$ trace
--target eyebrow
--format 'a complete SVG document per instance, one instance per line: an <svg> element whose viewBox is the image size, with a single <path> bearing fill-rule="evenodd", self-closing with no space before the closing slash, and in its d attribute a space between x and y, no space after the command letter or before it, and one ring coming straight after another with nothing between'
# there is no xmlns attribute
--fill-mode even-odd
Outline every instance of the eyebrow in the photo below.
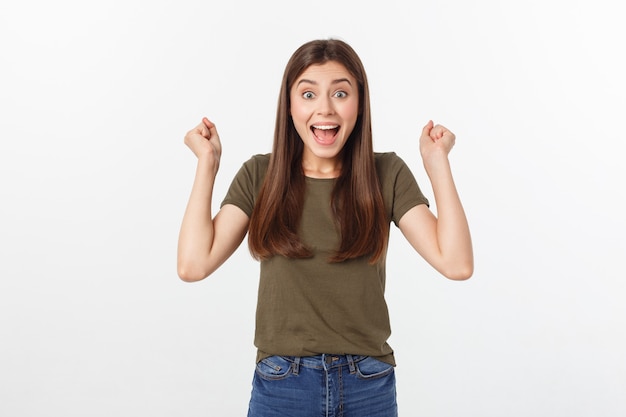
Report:
<svg viewBox="0 0 626 417"><path fill-rule="evenodd" d="M338 84L343 82L347 82L351 87L352 85L349 79L345 78L341 78L332 81L331 84ZM315 81L307 79L301 79L297 84L298 86L303 83L307 83L309 84L315 85L319 84Z"/></svg>

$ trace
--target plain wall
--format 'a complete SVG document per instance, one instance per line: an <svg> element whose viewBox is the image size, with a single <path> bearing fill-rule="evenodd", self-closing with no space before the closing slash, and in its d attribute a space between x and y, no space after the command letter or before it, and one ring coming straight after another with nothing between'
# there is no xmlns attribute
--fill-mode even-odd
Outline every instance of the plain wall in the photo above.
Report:
<svg viewBox="0 0 626 417"><path fill-rule="evenodd" d="M0 16L0 416L243 416L246 412L254 364L253 338L258 269L244 244L218 272L200 283L183 283L176 275L177 234L193 179L196 157L183 145L183 135L206 115L217 124L224 148L213 204L217 208L235 172L252 154L270 152L281 73L291 53L306 40L335 37L349 42L362 57L370 82L376 151L396 151L410 166L428 198L434 200L416 145L422 127L430 118L457 133L457 143L449 158L470 223L475 249L476 271L468 282L451 282L440 276L417 255L393 226L389 251L387 293L397 360L398 398L401 415L419 417L626 416L626 313L623 127L626 110L623 51L626 34L616 1L388 1L369 4L361 1L163 1L46 1L2 2Z"/></svg>

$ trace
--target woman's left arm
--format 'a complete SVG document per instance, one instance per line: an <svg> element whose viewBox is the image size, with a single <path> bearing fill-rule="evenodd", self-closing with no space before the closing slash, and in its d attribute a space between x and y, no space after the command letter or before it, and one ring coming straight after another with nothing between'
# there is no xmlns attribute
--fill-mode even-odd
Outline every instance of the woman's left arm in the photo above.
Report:
<svg viewBox="0 0 626 417"><path fill-rule="evenodd" d="M474 267L472 243L467 219L454 182L448 156L455 142L455 135L446 128L429 121L423 130L420 140L420 152L433 189L437 210L437 217L432 213L426 205L422 204L411 209L399 220L399 228L412 246L426 261L447 278L455 280L464 280L471 277Z"/></svg>

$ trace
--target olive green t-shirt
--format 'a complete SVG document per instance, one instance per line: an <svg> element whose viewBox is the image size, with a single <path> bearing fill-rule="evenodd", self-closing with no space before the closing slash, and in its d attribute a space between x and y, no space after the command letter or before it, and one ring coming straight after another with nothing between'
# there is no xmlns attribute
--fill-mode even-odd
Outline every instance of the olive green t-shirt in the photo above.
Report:
<svg viewBox="0 0 626 417"><path fill-rule="evenodd" d="M347 354L372 356L395 366L393 351L386 341L391 333L387 304L384 297L385 283L385 257L375 265L370 265L366 257L330 264L327 259L338 247L340 237L331 209L330 199L335 180L307 178L302 220L299 231L301 240L314 251L314 256L306 259L291 259L279 255L261 262L256 319L255 344L258 350L257 361L271 355L296 356L308 356L322 354ZM408 166L394 153L375 153L376 168L380 179L387 217L397 225L402 216L415 205L428 204ZM250 217L269 164L269 154L254 156L243 164L233 181L221 205L235 204Z"/></svg>

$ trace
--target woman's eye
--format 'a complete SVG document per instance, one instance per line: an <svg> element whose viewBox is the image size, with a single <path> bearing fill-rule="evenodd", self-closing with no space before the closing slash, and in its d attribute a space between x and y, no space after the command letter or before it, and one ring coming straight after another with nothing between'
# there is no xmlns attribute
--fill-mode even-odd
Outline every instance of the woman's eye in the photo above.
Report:
<svg viewBox="0 0 626 417"><path fill-rule="evenodd" d="M314 93L310 92L307 92L303 93L302 97L306 99L310 99L314 98Z"/></svg>
<svg viewBox="0 0 626 417"><path fill-rule="evenodd" d="M339 98L343 98L347 97L347 93L343 91L339 91L335 93L335 97Z"/></svg>

